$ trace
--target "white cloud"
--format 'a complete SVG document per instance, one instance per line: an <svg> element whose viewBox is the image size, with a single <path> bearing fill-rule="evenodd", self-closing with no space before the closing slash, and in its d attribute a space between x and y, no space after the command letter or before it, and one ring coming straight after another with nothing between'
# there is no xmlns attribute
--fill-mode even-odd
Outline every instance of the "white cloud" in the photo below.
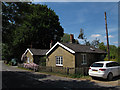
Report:
<svg viewBox="0 0 120 90"><path fill-rule="evenodd" d="M91 37L100 37L102 35L98 34L92 34Z"/></svg>
<svg viewBox="0 0 120 90"><path fill-rule="evenodd" d="M114 38L115 37L111 35L107 36L110 38ZM104 36L105 38L107 37L105 36Z"/></svg>
<svg viewBox="0 0 120 90"><path fill-rule="evenodd" d="M116 41L112 43L117 44L118 44L118 41Z"/></svg>
<svg viewBox="0 0 120 90"><path fill-rule="evenodd" d="M115 36L110 35L107 37L112 38Z"/></svg>

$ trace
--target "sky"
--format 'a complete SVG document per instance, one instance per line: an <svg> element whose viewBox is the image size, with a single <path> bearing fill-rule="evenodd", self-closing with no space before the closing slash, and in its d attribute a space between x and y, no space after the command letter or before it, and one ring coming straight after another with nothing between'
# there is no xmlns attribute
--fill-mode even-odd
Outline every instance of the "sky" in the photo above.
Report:
<svg viewBox="0 0 120 90"><path fill-rule="evenodd" d="M104 13L106 10L107 16L108 31L109 37L109 43L110 45L114 45L118 46L118 3L116 2L45 2L39 3L41 2L35 2L38 4L44 4L48 5L48 8L50 8L55 11L55 12L59 17L59 19L60 23L64 30L64 33L73 34L74 34L74 38L79 40L78 41L82 44L85 42L82 40L78 39L78 36L80 32L81 27L84 31L84 35L86 36L87 40L91 42L91 41L97 39L95 38L100 39L100 42L104 42L106 46L106 35L105 22L105 18Z"/></svg>

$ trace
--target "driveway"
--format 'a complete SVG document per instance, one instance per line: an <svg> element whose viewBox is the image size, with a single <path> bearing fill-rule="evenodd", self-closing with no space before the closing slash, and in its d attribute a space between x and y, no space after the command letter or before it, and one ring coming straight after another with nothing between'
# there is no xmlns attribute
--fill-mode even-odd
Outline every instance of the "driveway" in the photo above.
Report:
<svg viewBox="0 0 120 90"><path fill-rule="evenodd" d="M61 88L66 89L70 90L68 89L81 88L88 88L88 89L92 88L96 88L109 89L107 88L115 89L119 89L120 87L118 85L118 80L107 82L109 81L105 81L91 80L75 79L68 78L64 77L57 76L46 74L35 72L24 70L20 69L15 66L11 66L5 65L3 62L2 64L2 88Z"/></svg>

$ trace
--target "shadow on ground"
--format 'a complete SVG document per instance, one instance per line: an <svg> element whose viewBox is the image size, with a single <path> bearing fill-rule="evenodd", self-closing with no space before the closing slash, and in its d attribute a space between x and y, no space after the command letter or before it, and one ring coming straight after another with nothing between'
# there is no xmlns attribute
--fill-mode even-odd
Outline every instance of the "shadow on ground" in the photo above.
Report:
<svg viewBox="0 0 120 90"><path fill-rule="evenodd" d="M93 77L94 80L105 81L103 82L108 82L108 80L106 79L101 78L97 77ZM120 75L115 77L114 76L113 80L110 81L115 81L120 80Z"/></svg>
<svg viewBox="0 0 120 90"><path fill-rule="evenodd" d="M3 89L6 88L27 88L25 89L30 88L38 88L36 89L43 88L60 88L67 89L82 88L102 88L102 90L107 90L105 89L111 88L109 87L102 87L98 85L94 82L92 82L88 80L86 81L85 79L85 81L69 80L52 80L48 79L46 80L44 79L48 77L48 75L40 74L34 74L30 72L26 72L20 71L22 72L16 71L3 71L2 74L2 81ZM115 87L111 87L112 90L113 89L115 89ZM40 81L37 79L41 79Z"/></svg>

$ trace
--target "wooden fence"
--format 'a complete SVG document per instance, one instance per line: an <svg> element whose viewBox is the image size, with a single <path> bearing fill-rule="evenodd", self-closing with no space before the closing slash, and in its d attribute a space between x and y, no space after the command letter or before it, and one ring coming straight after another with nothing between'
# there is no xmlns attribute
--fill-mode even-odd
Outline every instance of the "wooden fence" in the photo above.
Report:
<svg viewBox="0 0 120 90"><path fill-rule="evenodd" d="M40 72L50 72L64 74L68 74L66 75L73 74L80 74L85 76L89 74L88 73L89 67L84 67L76 68L72 68L66 67L68 68L64 67L51 67L41 66L36 67L38 68L34 68L36 69L34 70L34 69L33 67L32 70L37 71ZM26 68L22 65L24 64L19 64L18 67ZM32 69L31 68L27 68L30 69Z"/></svg>

